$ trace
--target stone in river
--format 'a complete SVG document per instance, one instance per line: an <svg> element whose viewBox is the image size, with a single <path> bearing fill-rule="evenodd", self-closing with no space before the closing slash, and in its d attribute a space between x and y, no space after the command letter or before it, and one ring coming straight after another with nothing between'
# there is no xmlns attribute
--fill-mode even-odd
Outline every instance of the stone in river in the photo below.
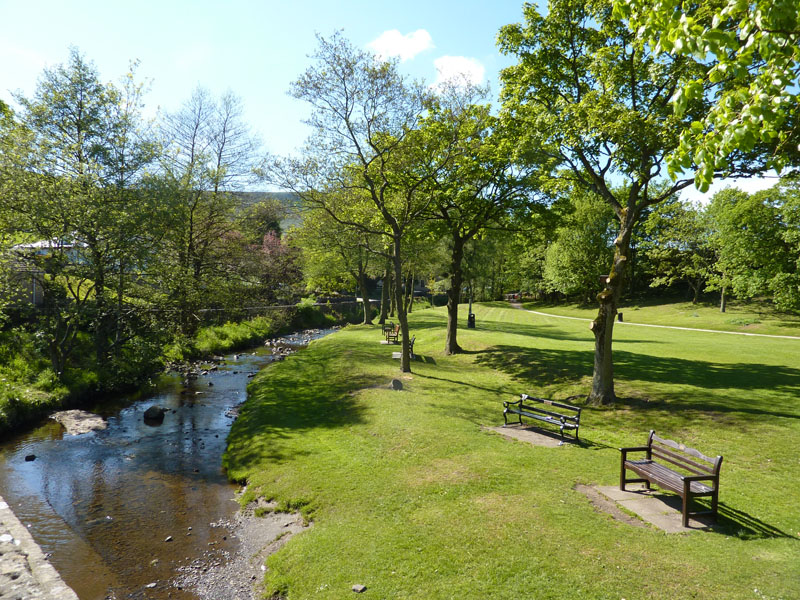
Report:
<svg viewBox="0 0 800 600"><path fill-rule="evenodd" d="M152 423L159 423L163 422L164 418L165 409L161 407L156 405L151 405L144 413L144 421Z"/></svg>

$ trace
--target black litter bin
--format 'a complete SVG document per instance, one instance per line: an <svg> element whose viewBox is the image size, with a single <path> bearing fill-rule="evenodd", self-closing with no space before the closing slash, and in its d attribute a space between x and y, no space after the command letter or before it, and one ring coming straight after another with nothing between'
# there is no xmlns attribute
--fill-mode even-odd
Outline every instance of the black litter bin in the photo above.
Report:
<svg viewBox="0 0 800 600"><path fill-rule="evenodd" d="M475 327L475 314L473 313L469 313L468 316L468 322L467 327L470 328L474 329Z"/></svg>

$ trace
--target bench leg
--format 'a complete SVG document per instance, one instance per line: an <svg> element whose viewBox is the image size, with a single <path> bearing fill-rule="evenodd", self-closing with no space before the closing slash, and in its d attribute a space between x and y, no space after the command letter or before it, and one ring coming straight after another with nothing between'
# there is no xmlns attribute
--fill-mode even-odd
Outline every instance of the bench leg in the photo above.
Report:
<svg viewBox="0 0 800 600"><path fill-rule="evenodd" d="M690 487L690 482L684 480L684 491L682 501L682 527L688 527L689 521L689 507L691 498Z"/></svg>

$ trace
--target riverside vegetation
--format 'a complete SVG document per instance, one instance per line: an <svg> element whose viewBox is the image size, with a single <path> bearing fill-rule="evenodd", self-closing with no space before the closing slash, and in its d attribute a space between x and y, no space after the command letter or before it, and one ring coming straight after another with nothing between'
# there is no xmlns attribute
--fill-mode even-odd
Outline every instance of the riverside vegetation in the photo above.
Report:
<svg viewBox="0 0 800 600"><path fill-rule="evenodd" d="M14 328L0 333L0 429L0 433L16 428L41 417L50 411L72 405L85 403L102 392L111 392L133 386L145 384L168 364L174 364L245 348L261 343L266 339L292 330L344 323L353 318L353 310L335 310L324 312L310 301L303 301L296 308L271 311L268 315L237 322L228 322L199 328L193 336L172 335L169 342L159 346L153 345L146 360L136 360L129 375L131 379L122 382L109 378L103 367L88 360L75 364L60 381L53 372L48 361L37 349L35 335L22 328Z"/></svg>
<svg viewBox="0 0 800 600"><path fill-rule="evenodd" d="M274 598L343 598L355 583L365 585L370 596L392 598L731 598L788 598L800 596L796 567L800 559L800 525L792 483L800 477L796 448L800 427L799 385L800 340L616 326L618 402L612 406L585 406L579 443L548 449L508 440L481 427L502 424L502 401L522 391L556 399L589 391L594 342L585 322L528 313L499 304L475 305L478 329L461 331L462 355L443 355L447 316L443 309L418 311L408 316L419 356L398 393L387 386L398 370L376 326L351 326L262 371L249 386L249 397L231 432L225 462L230 478L247 483L246 502L260 496L276 501L281 510L299 510L314 525L267 559L266 594ZM639 443L650 429L724 456L719 523L711 530L669 535L650 527L633 527L597 510L575 486L617 484L620 447ZM715 327L700 314L692 318L696 327Z"/></svg>

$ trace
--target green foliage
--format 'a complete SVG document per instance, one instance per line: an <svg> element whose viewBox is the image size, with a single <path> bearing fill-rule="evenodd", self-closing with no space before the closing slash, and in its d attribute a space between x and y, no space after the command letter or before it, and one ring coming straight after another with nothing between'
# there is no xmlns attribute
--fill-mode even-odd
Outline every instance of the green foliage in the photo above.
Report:
<svg viewBox="0 0 800 600"><path fill-rule="evenodd" d="M618 15L630 19L632 29L659 51L708 63L709 68L703 76L685 76L672 99L676 115L682 115L688 103L703 97L714 98L710 110L687 125L681 135L680 143L670 158L670 171L679 173L690 167L692 160L698 165L696 184L703 191L707 190L714 174L719 171L730 171L737 155L767 149L764 168L798 167L798 137L797 130L798 76L800 72L800 9L794 0L756 0L752 2L729 0L713 3L687 3L676 0L616 0L614 9Z"/></svg>
<svg viewBox="0 0 800 600"><path fill-rule="evenodd" d="M639 247L652 272L651 287L669 287L678 282L685 282L693 292L693 301L696 302L709 277L713 277L717 257L711 242L712 224L704 208L684 203L675 198L655 207L643 224L644 239Z"/></svg>
<svg viewBox="0 0 800 600"><path fill-rule="evenodd" d="M68 397L68 389L48 366L47 361L37 352L33 335L21 328L0 331L0 432L7 430L9 427L41 416L48 410L58 406Z"/></svg>
<svg viewBox="0 0 800 600"><path fill-rule="evenodd" d="M797 257L800 247L797 232L797 213L798 193L796 184L787 184L752 194L730 189L716 193L708 209L714 220L715 229L711 239L719 258L716 267L718 274L710 281L713 287L729 286L737 296L744 299L771 295L777 306L784 310L800 310L800 271Z"/></svg>
<svg viewBox="0 0 800 600"><path fill-rule="evenodd" d="M602 287L599 280L613 257L612 241L614 236L613 227L614 215L609 205L593 194L576 192L571 195L575 211L565 217L561 226L556 229L554 242L546 249L543 276L549 289L568 296L578 295L589 303Z"/></svg>
<svg viewBox="0 0 800 600"><path fill-rule="evenodd" d="M513 156L538 168L542 189L555 194L567 187L576 187L600 197L611 207L620 225L614 240L614 255L602 290L597 296L600 310L591 328L596 337L594 382L591 396L594 403L614 402L612 347L614 316L631 261L631 237L637 224L649 208L692 184L690 179L665 182L666 156L677 147L680 132L703 113L706 100L702 96L689 103L683 115L674 114L669 103L672 92L682 79L704 73L703 67L690 59L661 57L641 48L624 22L612 14L610 0L586 3L574 0L551 1L544 17L533 3L524 5L525 23L504 26L497 37L502 53L516 56L517 63L501 71L503 109L501 114L516 143Z"/></svg>

